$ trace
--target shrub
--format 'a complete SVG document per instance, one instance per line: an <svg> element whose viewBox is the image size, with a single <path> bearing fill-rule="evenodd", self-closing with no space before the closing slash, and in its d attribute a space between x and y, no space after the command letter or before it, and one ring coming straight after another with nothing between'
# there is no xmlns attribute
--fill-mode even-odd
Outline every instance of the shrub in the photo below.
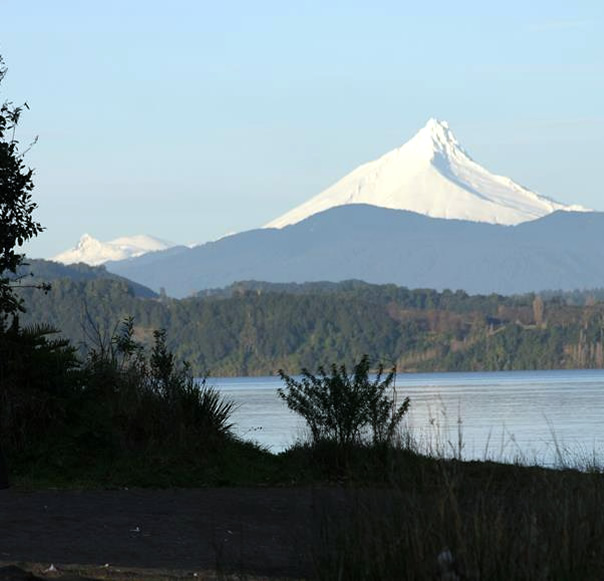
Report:
<svg viewBox="0 0 604 581"><path fill-rule="evenodd" d="M166 346L165 332L155 332L155 343L149 353L135 341L133 319L126 319L107 340L98 332L99 343L89 349L83 361L78 358L75 349L65 340L51 340L46 336L54 330L43 327L19 328L16 318L11 327L6 328L0 319L0 439L10 467L16 474L46 474L52 479L102 479L148 483L190 482L192 470L202 475L205 466L235 440L229 419L236 406L213 388L193 377L187 364L176 359Z"/></svg>
<svg viewBox="0 0 604 581"><path fill-rule="evenodd" d="M174 446L182 448L199 448L231 436L230 430L232 426L229 420L235 408L234 403L225 399L212 387L207 385L205 378L200 383L195 380L186 362L178 362L172 352L167 348L165 330L154 331L154 342L150 354L134 339L134 326L132 318L126 318L108 342L102 341L88 352L83 369L86 380L86 390L97 395L93 399L104 403L120 445L128 449L155 446Z"/></svg>
<svg viewBox="0 0 604 581"><path fill-rule="evenodd" d="M286 403L290 409L303 417L307 423L314 443L325 440L332 441L341 446L365 442L369 436L374 445L392 443L398 427L410 404L408 396L398 406L395 387L396 369L392 369L384 376L383 366L379 364L375 377L371 379L369 358L366 354L354 367L352 374L348 375L345 365L332 364L329 374L322 366L316 375L304 368L301 373L301 379L295 379L279 369L279 374L286 386L278 389L278 394Z"/></svg>
<svg viewBox="0 0 604 581"><path fill-rule="evenodd" d="M22 455L41 443L50 439L65 426L69 419L69 402L72 401L77 390L77 370L79 363L76 356L76 351L67 340L50 338L58 332L49 326L39 325L20 327L18 317L14 317L9 327L0 317L0 441L7 452Z"/></svg>

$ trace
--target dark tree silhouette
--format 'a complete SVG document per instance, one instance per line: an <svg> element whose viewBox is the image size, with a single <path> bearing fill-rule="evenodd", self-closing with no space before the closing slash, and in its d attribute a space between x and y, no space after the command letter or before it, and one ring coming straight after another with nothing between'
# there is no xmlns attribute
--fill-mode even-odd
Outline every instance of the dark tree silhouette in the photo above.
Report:
<svg viewBox="0 0 604 581"><path fill-rule="evenodd" d="M9 101L5 101L0 107L0 334L6 330L6 320L9 315L13 315L22 310L21 301L14 291L14 284L18 268L23 263L25 255L15 250L44 229L33 219L32 214L37 206L32 200L33 180L33 170L26 167L23 161L23 153L19 151L18 143L14 136L23 107L16 107ZM7 466L0 446L0 488L6 488L8 484ZM0 84L6 73L6 68L0 56Z"/></svg>
<svg viewBox="0 0 604 581"><path fill-rule="evenodd" d="M0 319L5 320L7 316L21 310L21 301L15 294L13 284L18 268L23 262L25 256L17 250L27 241L39 234L43 229L41 225L33 219L32 214L38 204L32 201L33 179L33 170L24 165L23 154L19 149L15 133L23 107L15 107L11 101L5 101L0 107ZM0 84L6 73L6 68L0 56Z"/></svg>

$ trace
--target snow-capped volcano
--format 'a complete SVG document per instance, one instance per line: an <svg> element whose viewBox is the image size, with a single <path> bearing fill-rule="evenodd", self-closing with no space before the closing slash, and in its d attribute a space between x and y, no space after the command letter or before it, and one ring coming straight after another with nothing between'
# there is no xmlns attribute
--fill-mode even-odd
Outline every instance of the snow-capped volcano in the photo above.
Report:
<svg viewBox="0 0 604 581"><path fill-rule="evenodd" d="M53 257L52 260L66 264L82 262L92 266L96 266L108 261L116 261L140 256L148 252L164 250L175 245L166 241L147 235L137 235L129 237L120 237L108 242L102 242L85 233L75 247Z"/></svg>
<svg viewBox="0 0 604 581"><path fill-rule="evenodd" d="M349 204L368 204L393 209L408 210L434 217L511 225L536 219L557 210L582 211L587 209L577 205L567 206L540 195L517 184L509 178L493 174L474 161L459 144L446 122L430 119L426 125L410 140L400 147L387 153L378 159L362 165L316 196L278 218L268 223L265 227L279 228L296 223L312 215L332 207Z"/></svg>

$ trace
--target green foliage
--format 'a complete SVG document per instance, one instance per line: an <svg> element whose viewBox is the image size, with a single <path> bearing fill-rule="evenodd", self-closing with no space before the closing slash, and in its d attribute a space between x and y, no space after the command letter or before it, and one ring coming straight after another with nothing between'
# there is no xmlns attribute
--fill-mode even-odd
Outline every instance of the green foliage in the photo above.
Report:
<svg viewBox="0 0 604 581"><path fill-rule="evenodd" d="M0 440L5 450L14 456L26 457L35 449L42 449L67 426L70 420L71 406L77 391L77 374L78 362L75 349L65 339L51 339L52 335L57 333L56 329L43 325L37 325L21 328L16 316L9 327L0 319L0 420Z"/></svg>
<svg viewBox="0 0 604 581"><path fill-rule="evenodd" d="M124 320L108 342L101 342L89 350L82 371L87 392L97 394L92 401L103 403L106 417L102 419L103 425L114 426L113 435L120 448L134 451L152 447L190 448L200 451L231 436L229 419L234 409L234 404L222 398L218 392L203 380L200 384L194 379L186 362L179 363L174 354L166 347L166 334L164 330L156 331L151 351L148 356L144 347L134 339L134 321L131 317Z"/></svg>
<svg viewBox="0 0 604 581"><path fill-rule="evenodd" d="M354 367L352 374L348 375L345 365L332 364L330 373L320 366L316 376L306 369L302 369L300 381L279 370L279 374L286 386L278 389L278 394L286 403L290 409L304 418L310 428L314 444L325 440L334 442L340 446L348 446L362 443L369 433L374 445L392 443L398 427L409 406L409 398L405 398L401 404L397 405L395 394L391 393L396 375L394 368L383 378L383 366L379 365L375 378L371 380L369 358L365 355Z"/></svg>
<svg viewBox="0 0 604 581"><path fill-rule="evenodd" d="M0 107L0 317L15 313L21 309L21 304L14 290L11 280L24 260L24 255L16 252L15 248L20 246L43 230L40 224L33 219L32 214L37 206L32 200L33 180L33 170L26 167L23 161L23 154L19 151L18 142L15 138L15 132L22 111L22 107L15 107L11 102L4 102ZM0 56L0 84L6 73L6 69Z"/></svg>
<svg viewBox="0 0 604 581"><path fill-rule="evenodd" d="M20 474L32 470L39 474L62 474L66 480L90 477L100 482L159 483L170 484L193 478L204 478L224 449L238 445L232 433L230 419L235 406L204 382L195 381L186 363L180 363L166 346L164 331L157 332L150 352L135 340L133 319L126 319L106 341L98 329L93 333L99 340L80 361L75 350L66 340L49 340L52 329L42 327L20 328L16 317L9 328L0 327L0 439L13 471Z"/></svg>
<svg viewBox="0 0 604 581"><path fill-rule="evenodd" d="M78 271L74 277L52 279L53 289L46 295L27 288L20 292L28 304L28 312L21 316L22 321L30 324L41 321L61 330L75 345L88 341L82 325L88 314L95 323L105 328L130 314L136 318L135 332L139 341L149 348L153 344L153 329L166 328L166 346L180 359L190 361L192 373L201 376L210 371L213 375L270 375L280 368L291 374L304 367L313 369L337 360L350 368L366 352L373 361L392 361L399 370L414 371L545 369L604 367L604 303L575 306L579 294L569 295L570 305L559 294L543 301L543 321L538 325L534 319L534 294L514 297L468 295L463 292L412 290L392 285L371 285L357 281L295 285L272 285L268 283L244 283L201 297L180 300L139 298L128 281L103 278L83 279ZM35 269L45 274L51 271L36 264Z"/></svg>

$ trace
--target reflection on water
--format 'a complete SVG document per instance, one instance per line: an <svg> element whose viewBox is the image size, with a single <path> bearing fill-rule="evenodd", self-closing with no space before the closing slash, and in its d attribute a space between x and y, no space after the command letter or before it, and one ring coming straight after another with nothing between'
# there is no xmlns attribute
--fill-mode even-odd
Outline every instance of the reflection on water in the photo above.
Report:
<svg viewBox="0 0 604 581"><path fill-rule="evenodd" d="M580 457L587 460L597 454L604 461L604 370L405 374L397 377L397 391L401 397L410 395L412 407L406 422L413 435L423 447L436 453L457 454L461 445L463 458L535 461L542 464L556 464L558 450L569 450L573 459ZM237 433L244 438L254 440L276 452L282 451L304 435L304 422L290 412L276 394L276 389L282 385L279 377L259 378L212 378L209 382L240 405L234 417Z"/></svg>

